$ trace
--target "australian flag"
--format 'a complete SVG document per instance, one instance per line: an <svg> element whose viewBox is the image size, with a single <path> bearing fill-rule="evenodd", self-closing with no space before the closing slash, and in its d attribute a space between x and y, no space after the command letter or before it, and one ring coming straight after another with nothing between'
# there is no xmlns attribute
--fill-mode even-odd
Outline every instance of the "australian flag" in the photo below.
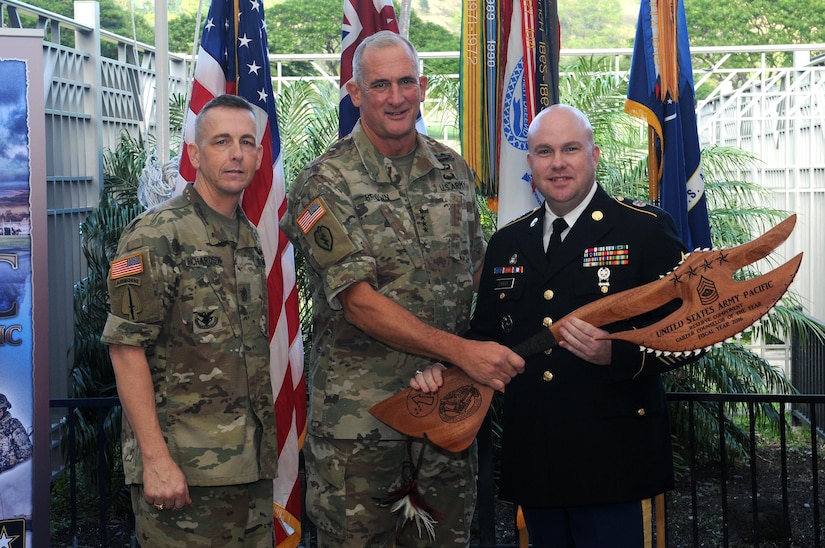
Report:
<svg viewBox="0 0 825 548"><path fill-rule="evenodd" d="M680 0L642 0L629 79L626 112L644 121L653 128L656 136L655 150L658 170L651 179L659 183L659 205L672 216L685 246L690 250L711 247L710 228L701 165L701 157L694 103L695 99L690 48L684 6Z"/></svg>

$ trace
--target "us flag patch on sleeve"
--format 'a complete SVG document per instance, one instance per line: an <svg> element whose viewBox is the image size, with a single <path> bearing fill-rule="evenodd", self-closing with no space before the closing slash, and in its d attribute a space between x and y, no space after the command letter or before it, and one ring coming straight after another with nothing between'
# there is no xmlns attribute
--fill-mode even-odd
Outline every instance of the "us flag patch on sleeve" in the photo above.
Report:
<svg viewBox="0 0 825 548"><path fill-rule="evenodd" d="M317 198L312 201L302 214L298 217L297 222L303 233L303 234L307 234L314 224L326 213L326 209L320 199L321 198Z"/></svg>
<svg viewBox="0 0 825 548"><path fill-rule="evenodd" d="M142 256L141 254L135 254L112 262L110 277L113 280L127 276L139 274L144 271Z"/></svg>

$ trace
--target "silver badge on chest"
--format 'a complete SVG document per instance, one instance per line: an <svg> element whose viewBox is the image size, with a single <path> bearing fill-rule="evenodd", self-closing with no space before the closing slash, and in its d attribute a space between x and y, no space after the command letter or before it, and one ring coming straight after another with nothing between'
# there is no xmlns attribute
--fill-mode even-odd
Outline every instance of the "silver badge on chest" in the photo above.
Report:
<svg viewBox="0 0 825 548"><path fill-rule="evenodd" d="M513 328L513 321L511 315L505 315L501 317L500 322L501 328L504 333L510 333Z"/></svg>
<svg viewBox="0 0 825 548"><path fill-rule="evenodd" d="M602 293L608 293L610 284L609 280L611 273L609 268L605 267L600 267L597 272L598 280L598 285Z"/></svg>

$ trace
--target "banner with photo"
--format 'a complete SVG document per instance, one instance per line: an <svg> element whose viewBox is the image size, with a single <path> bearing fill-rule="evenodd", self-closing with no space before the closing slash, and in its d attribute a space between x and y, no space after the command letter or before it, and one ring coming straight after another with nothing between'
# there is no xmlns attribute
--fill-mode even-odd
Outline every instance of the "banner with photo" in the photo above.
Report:
<svg viewBox="0 0 825 548"><path fill-rule="evenodd" d="M34 282L44 291L46 286L37 276L45 276L46 267L34 258L45 245L45 225L43 135L44 131L42 33L15 33L11 35L4 28L0 38L0 52L27 52L10 57L0 56L0 78L4 83L0 91L0 546L19 548L32 545L35 470L34 437L36 408L48 414L48 383L41 387L35 374L35 303L40 302ZM33 219L35 210L43 212L42 223L35 231ZM47 337L47 330L40 329L37 337ZM27 55L35 55L37 59L33 64ZM48 369L47 360L38 365ZM34 277L35 266L41 271ZM45 348L46 338L39 341ZM35 244L35 232L39 241Z"/></svg>

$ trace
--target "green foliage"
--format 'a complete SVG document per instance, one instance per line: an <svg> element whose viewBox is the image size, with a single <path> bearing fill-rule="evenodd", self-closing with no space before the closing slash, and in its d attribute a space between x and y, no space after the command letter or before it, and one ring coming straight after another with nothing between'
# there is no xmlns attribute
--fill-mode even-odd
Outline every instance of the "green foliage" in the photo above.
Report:
<svg viewBox="0 0 825 548"><path fill-rule="evenodd" d="M100 340L109 308L107 281L109 264L115 253L120 235L127 224L143 210L136 197L137 179L144 165L147 153L142 140L133 138L124 132L115 151L108 151L104 159L105 180L99 206L80 226L81 245L88 267L88 274L73 286L74 309L74 336L73 340L74 360L70 371L73 398L114 397L118 395L107 347ZM96 409L87 408L74 410L78 458L84 464L83 469L87 473L86 482L95 487L98 476L97 448L98 430ZM108 479L118 469L119 456L116 451L121 430L121 407L108 409L104 416L104 435L107 440L104 467Z"/></svg>
<svg viewBox="0 0 825 548"><path fill-rule="evenodd" d="M685 3L686 18L688 25L688 31L692 46L732 46L819 43L825 42L825 11L820 0L734 0L723 2L712 0L692 0ZM724 66L740 68L760 66L763 61L758 54L738 54L727 60ZM766 54L765 62L770 66L783 67L793 66L792 52L778 51ZM694 69L709 67L719 60L707 55L693 54ZM733 78L733 85L738 85L747 75L743 74Z"/></svg>
<svg viewBox="0 0 825 548"><path fill-rule="evenodd" d="M825 14L820 0L732 0L725 2L719 2L712 0L692 0L685 3L686 18L692 45L711 45L720 46L816 43L825 42Z"/></svg>
<svg viewBox="0 0 825 548"><path fill-rule="evenodd" d="M70 539L73 532L71 520L72 513L71 500L72 489L70 474L65 471L53 477L50 488L50 494L49 523L52 546L56 546L55 539ZM97 485L88 484L87 480L92 474L86 469L86 464L80 463L78 467L79 473L76 479L76 508L79 531L85 527L92 528L97 526L99 519L99 499ZM123 482L110 482L106 486L107 513L109 518L120 519L127 519L131 511L131 501L129 489ZM115 468L120 469L122 465L117 461ZM123 470L119 470L121 477Z"/></svg>
<svg viewBox="0 0 825 548"><path fill-rule="evenodd" d="M715 348L699 361L668 373L665 384L668 392L704 392L734 394L770 393L785 394L797 392L780 371L771 366L768 362L738 344L725 343L719 348ZM682 452L689 447L691 412L693 416L694 437L698 456L714 460L719 453L719 439L721 428L724 428L726 449L729 461L734 462L746 456L750 441L750 433L746 429L747 421L744 425L733 419L750 410L749 404L709 402L694 402L692 406L680 402L671 406L673 435L676 441L675 446ZM767 403L756 403L753 408L754 416L763 432L777 432L780 418L774 405ZM720 426L720 418L724 413L724 418Z"/></svg>
<svg viewBox="0 0 825 548"><path fill-rule="evenodd" d="M428 133L435 138L448 139L453 142L444 142L449 146L460 147L459 123L457 118L456 99L459 93L459 79L443 74L428 74L428 83L426 93L427 105L426 117L428 122Z"/></svg>
<svg viewBox="0 0 825 548"><path fill-rule="evenodd" d="M561 27L562 48L593 48L616 47L631 47L634 35L635 17L638 13L638 3L635 4L635 9L631 16L622 8L625 3L620 0L558 0L558 16Z"/></svg>
<svg viewBox="0 0 825 548"><path fill-rule="evenodd" d="M125 0L104 0L99 2L100 8L100 21L101 27L114 33L148 44L154 44L154 24L141 15L131 12L129 2Z"/></svg>
<svg viewBox="0 0 825 548"><path fill-rule="evenodd" d="M30 4L67 17L73 17L74 9L74 0L30 0Z"/></svg>
<svg viewBox="0 0 825 548"><path fill-rule="evenodd" d="M133 22L129 2L125 0L99 0L100 24L101 28L113 33L139 41L148 44L154 44L154 28L153 23L141 14L135 13ZM41 8L74 19L74 2L70 0L29 0L30 4ZM117 47L110 43L101 43L101 50L105 57L117 58ZM74 43L74 36L61 36L61 40L52 39L70 47Z"/></svg>
<svg viewBox="0 0 825 548"><path fill-rule="evenodd" d="M196 34L197 22L197 14L193 13L181 13L176 15L170 14L167 24L168 42L168 51L173 52L192 55L197 54L196 37L198 46L200 42L200 28ZM205 21L206 13L202 13L200 26L201 30Z"/></svg>
<svg viewBox="0 0 825 548"><path fill-rule="evenodd" d="M285 179L287 187L302 168L311 161L322 154L337 138L338 119L337 110L338 99L337 90L324 85L319 87L304 81L297 81L283 90L276 98ZM305 354L308 359L312 338L312 296L308 281L307 263L302 254L296 248L295 253L295 264L299 298L299 315Z"/></svg>
<svg viewBox="0 0 825 548"><path fill-rule="evenodd" d="M594 130L595 140L601 150L601 154L596 177L611 194L646 199L648 186L646 166L647 156L646 134L641 130L638 122L623 112L626 97L627 81L613 76L610 59L582 57L560 71L560 94L562 102L572 105L588 115Z"/></svg>
<svg viewBox="0 0 825 548"><path fill-rule="evenodd" d="M319 0L311 4L311 10L304 0L287 0L272 4L265 8L268 44L270 52L283 54L290 53L308 54L327 53L339 53L342 39L342 2L338 0ZM310 75L317 72L310 68L310 61L292 63L284 67L285 75L292 76ZM338 74L338 61L325 63L325 68L329 74Z"/></svg>
<svg viewBox="0 0 825 548"><path fill-rule="evenodd" d="M451 32L441 25L423 21L414 10L410 18L409 39L416 47L419 52L433 52L456 51L460 50L460 36L458 32ZM459 59L444 59L442 60L426 60L424 66L424 72L429 76L436 74L459 74Z"/></svg>
<svg viewBox="0 0 825 548"><path fill-rule="evenodd" d="M307 81L298 81L286 87L276 98L282 155L284 162L285 181L290 182L304 166L321 154L337 139L338 115L337 116L338 90L324 85L317 86Z"/></svg>

